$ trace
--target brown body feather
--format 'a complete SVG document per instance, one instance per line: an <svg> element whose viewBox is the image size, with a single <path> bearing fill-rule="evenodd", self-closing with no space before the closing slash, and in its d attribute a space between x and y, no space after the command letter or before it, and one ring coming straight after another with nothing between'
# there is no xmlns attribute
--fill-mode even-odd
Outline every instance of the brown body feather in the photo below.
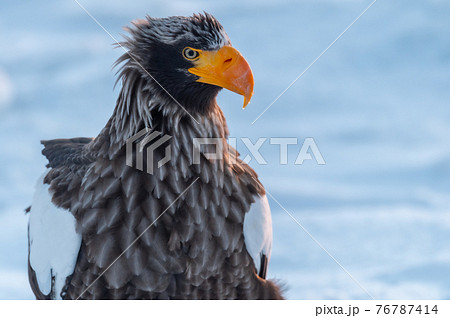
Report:
<svg viewBox="0 0 450 318"><path fill-rule="evenodd" d="M70 210L76 218L83 240L75 271L65 290L65 299L186 299L281 299L279 289L271 282L258 277L252 260L245 247L243 232L243 222L255 195L265 194L262 185L258 182L256 173L247 165L241 162L233 149L224 148L223 160L208 160L203 154L199 165L193 164L192 150L194 138L207 136L221 138L226 142L226 124L221 110L217 107L206 117L200 118L203 128L194 127L195 123L187 117L180 119L182 129L174 127L161 116L159 122L154 122L153 129L171 135L172 160L161 168L155 167L153 176L126 165L125 143L118 145L115 140L124 140L105 132L112 131L108 125L95 140L79 139L46 141L43 153L47 155L51 169L44 181L49 184L54 192L53 201L57 206ZM142 237L122 256L88 289L91 283L144 231ZM155 159L163 158L163 146L155 155ZM149 229L144 230L166 211ZM190 188L177 200L178 196L192 184ZM112 155L111 149L117 149Z"/></svg>

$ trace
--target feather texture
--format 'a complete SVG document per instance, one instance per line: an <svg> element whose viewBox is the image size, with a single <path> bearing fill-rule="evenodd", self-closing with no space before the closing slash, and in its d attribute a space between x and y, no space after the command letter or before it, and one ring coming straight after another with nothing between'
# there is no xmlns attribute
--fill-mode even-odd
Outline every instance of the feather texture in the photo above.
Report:
<svg viewBox="0 0 450 318"><path fill-rule="evenodd" d="M76 221L76 227L81 233L66 246L78 244L76 264L55 278L60 289L63 276L62 296L68 299L281 299L278 286L256 275L268 263L257 256L262 253L270 258L268 210L258 209L265 192L255 172L239 158L235 150L230 147L222 147L222 159L209 160L204 152L200 152L200 163L195 163L193 158L194 140L198 138L217 138L227 145L228 130L223 113L215 101L217 87L201 84L198 88L214 94L207 98L205 94L189 95L187 91L175 92L193 107L190 115L175 102L137 65L136 60L149 69L157 71L154 65L148 65L145 51L155 36L169 46L179 40L194 37L210 48L217 48L230 43L220 24L211 16L207 14L188 18L148 19L130 27L131 37L122 44L130 50L116 62L123 63L118 73L122 86L113 115L96 138L79 138L44 141L43 153L49 161L50 170L43 180L52 193L51 201ZM150 174L127 165L127 139L146 128L143 139L156 132L170 136L169 147L172 157L169 163L160 167L154 166L154 173ZM30 281L38 298L45 298L48 293L49 271L30 258L30 266L38 271L31 272ZM153 154L156 163L165 156L165 146L154 149ZM30 245L30 256L34 255L34 240ZM34 237L34 229L30 229L30 237ZM144 166L150 164L144 159Z"/></svg>

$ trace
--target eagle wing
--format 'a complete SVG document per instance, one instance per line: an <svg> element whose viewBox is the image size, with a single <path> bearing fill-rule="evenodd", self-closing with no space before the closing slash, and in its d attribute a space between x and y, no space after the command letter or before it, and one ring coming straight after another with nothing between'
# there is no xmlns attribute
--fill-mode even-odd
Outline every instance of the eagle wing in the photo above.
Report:
<svg viewBox="0 0 450 318"><path fill-rule="evenodd" d="M53 169L69 168L73 170L82 170L93 160L85 156L82 148L93 139L87 138L74 138L72 139L60 139L43 141L44 147L43 153L49 161L48 169L38 180L32 202L28 226L28 269L30 285L37 299L61 299L68 279L74 271L81 244L81 234L76 231L76 220L71 211L57 206L53 202L53 195L48 178L49 172Z"/></svg>
<svg viewBox="0 0 450 318"><path fill-rule="evenodd" d="M66 284L66 280L73 272L81 243L81 235L76 232L76 220L70 211L58 207L52 203L52 195L48 184L44 184L44 178L48 171L38 180L32 203L28 227L28 237L29 253L28 260L30 284L38 299L61 299L61 293Z"/></svg>
<svg viewBox="0 0 450 318"><path fill-rule="evenodd" d="M268 265L270 259L272 247L272 222L269 204L266 195L255 195L255 202L251 205L250 210L246 213L243 226L244 232L245 244L248 252L252 258L257 272L260 277L265 279L266 277Z"/></svg>

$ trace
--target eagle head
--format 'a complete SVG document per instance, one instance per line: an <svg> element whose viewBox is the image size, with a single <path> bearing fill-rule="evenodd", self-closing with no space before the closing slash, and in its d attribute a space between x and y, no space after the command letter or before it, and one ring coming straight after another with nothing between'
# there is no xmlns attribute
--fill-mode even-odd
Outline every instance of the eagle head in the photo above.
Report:
<svg viewBox="0 0 450 318"><path fill-rule="evenodd" d="M132 26L125 29L131 34L120 45L127 48L128 52L117 61L119 62L128 61L122 68L122 76L125 70L135 69L147 82L146 89L159 96L160 99L170 102L174 100L190 112L201 112L206 111L215 104L215 98L222 87L244 96L244 107L248 104L252 96L254 83L252 72L247 62L237 50L231 46L231 42L220 23L211 14L205 13L186 17L177 16L165 18L153 18L148 16L144 19L132 22Z"/></svg>

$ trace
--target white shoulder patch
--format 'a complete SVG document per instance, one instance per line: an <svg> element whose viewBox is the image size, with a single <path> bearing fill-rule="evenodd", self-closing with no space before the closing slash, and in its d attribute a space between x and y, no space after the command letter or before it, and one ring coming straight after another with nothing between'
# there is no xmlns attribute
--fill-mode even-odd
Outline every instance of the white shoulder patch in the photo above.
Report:
<svg viewBox="0 0 450 318"><path fill-rule="evenodd" d="M75 266L81 243L81 235L75 231L76 221L71 212L56 206L51 202L52 196L49 190L49 185L42 182L49 170L47 170L37 183L31 207L29 222L29 243L30 265L35 272L40 291L47 296L51 292L53 299L61 299L61 291L65 284L66 278L73 273Z"/></svg>
<svg viewBox="0 0 450 318"><path fill-rule="evenodd" d="M261 268L261 255L266 255L268 261L270 258L272 247L272 222L269 204L266 195L261 196L255 196L255 201L251 206L249 212L246 213L244 221L244 235L246 248L253 260L258 273Z"/></svg>

